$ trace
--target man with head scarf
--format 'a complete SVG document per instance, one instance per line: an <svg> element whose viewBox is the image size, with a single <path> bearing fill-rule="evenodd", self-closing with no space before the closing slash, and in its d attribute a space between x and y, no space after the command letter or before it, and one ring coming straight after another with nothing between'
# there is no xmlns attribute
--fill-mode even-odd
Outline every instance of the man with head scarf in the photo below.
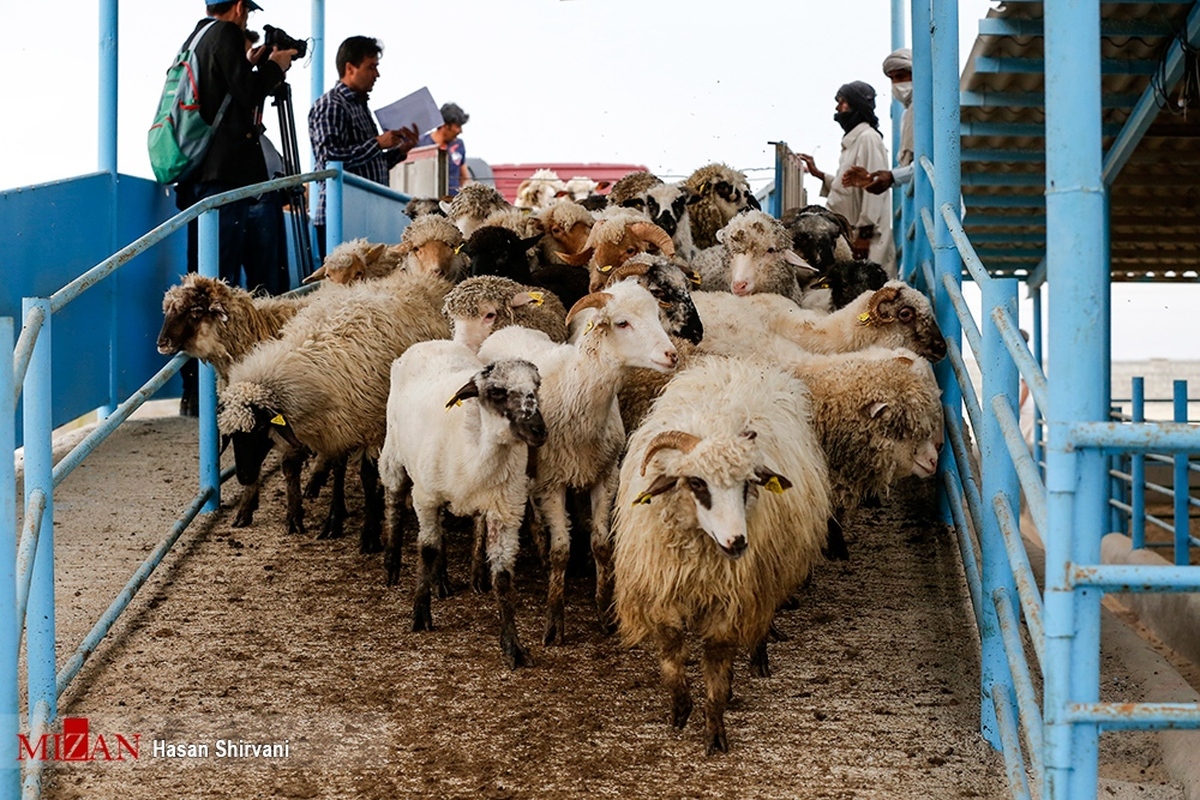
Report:
<svg viewBox="0 0 1200 800"><path fill-rule="evenodd" d="M853 236L851 246L856 258L867 258L882 265L889 276L895 277L896 271L891 226L891 205L890 196L867 194L848 173L854 166L864 167L868 173L887 169L889 162L875 110L875 89L865 82L855 81L839 87L836 97L837 105L834 118L844 131L838 168L835 176L819 170L810 154L798 154L811 174L822 181L821 195L827 197L826 208L844 216L850 224Z"/></svg>
<svg viewBox="0 0 1200 800"><path fill-rule="evenodd" d="M850 175L856 184L873 194L881 194L896 184L906 184L912 180L914 151L913 136L913 117L911 108L912 92L912 54L910 48L900 48L887 56L883 63L883 71L892 83L892 97L903 105L904 111L901 120L900 140L896 168L892 170L885 169L871 172L859 166L852 168Z"/></svg>

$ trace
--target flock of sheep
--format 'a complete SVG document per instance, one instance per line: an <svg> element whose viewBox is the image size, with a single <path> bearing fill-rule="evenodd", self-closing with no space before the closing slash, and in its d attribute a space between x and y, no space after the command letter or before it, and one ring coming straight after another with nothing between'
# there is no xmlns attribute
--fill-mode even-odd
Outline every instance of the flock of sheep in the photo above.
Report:
<svg viewBox="0 0 1200 800"><path fill-rule="evenodd" d="M415 200L400 244L348 242L333 250L316 275L322 286L303 296L261 297L193 273L165 294L160 353L185 352L214 366L220 385L219 426L232 442L241 485L234 525L252 524L263 462L271 447L280 448L289 532L305 532L304 505L333 474L332 498L318 537L341 536L346 523L345 470L353 459L360 465L365 507L360 537L362 552L382 552L388 584L399 581L407 505L418 519L412 629L432 629L432 594L448 591L442 511L475 521L470 585L498 602L502 659L513 669L529 661L515 623L514 574L522 530L527 528L549 575L544 644L561 645L565 640L564 590L572 523L588 528L596 572L596 609L602 629L658 646L673 724L683 728L693 708L685 673L688 630L702 640L707 751L728 749L724 721L735 655L748 648L754 674L767 675L766 643L772 620L822 557L846 558L842 525L858 506L907 475L932 476L941 444L942 408L930 365L947 351L925 297L870 263L851 260L844 221L817 206L790 210L781 222L759 210L742 173L712 163L676 185L637 172L615 183L602 211L548 192L526 191L538 207L514 207L485 184L469 184L449 202ZM302 467L316 456L308 486L301 488Z"/></svg>

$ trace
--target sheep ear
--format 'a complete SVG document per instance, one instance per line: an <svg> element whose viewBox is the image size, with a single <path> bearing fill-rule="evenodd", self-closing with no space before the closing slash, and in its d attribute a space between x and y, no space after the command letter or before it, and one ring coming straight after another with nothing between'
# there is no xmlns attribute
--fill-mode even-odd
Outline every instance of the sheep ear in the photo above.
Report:
<svg viewBox="0 0 1200 800"><path fill-rule="evenodd" d="M449 409L454 406L460 405L463 400L479 396L479 391L473 379L465 384L446 403L445 408Z"/></svg>
<svg viewBox="0 0 1200 800"><path fill-rule="evenodd" d="M449 216L451 207L449 202L445 200L441 200L437 203L442 212L448 216Z"/></svg>
<svg viewBox="0 0 1200 800"><path fill-rule="evenodd" d="M780 494L793 486L792 482L784 476L773 471L765 467L756 468L752 481L763 486L773 493Z"/></svg>
<svg viewBox="0 0 1200 800"><path fill-rule="evenodd" d="M310 275L303 279L302 284L309 284L325 279L327 276L326 266L322 265Z"/></svg>
<svg viewBox="0 0 1200 800"><path fill-rule="evenodd" d="M512 297L509 302L510 308L519 308L531 304L539 306L543 304L544 300L544 294L539 291L525 291L517 294Z"/></svg>
<svg viewBox="0 0 1200 800"><path fill-rule="evenodd" d="M752 209L761 211L761 205L757 198L751 193L747 192L746 195L746 199L747 203Z"/></svg>
<svg viewBox="0 0 1200 800"><path fill-rule="evenodd" d="M862 411L868 418L875 419L888 407L888 404L883 402L875 401L863 406Z"/></svg>
<svg viewBox="0 0 1200 800"><path fill-rule="evenodd" d="M597 184L594 191L598 191L607 188L611 185L611 182L607 180L600 180Z"/></svg>
<svg viewBox="0 0 1200 800"><path fill-rule="evenodd" d="M664 475L659 475L652 483L649 487L635 498L632 505L650 504L652 498L662 494L676 487L678 476Z"/></svg>
<svg viewBox="0 0 1200 800"><path fill-rule="evenodd" d="M543 236L543 234L538 234L533 236L521 239L520 243L525 251L533 247L539 243Z"/></svg>
<svg viewBox="0 0 1200 800"><path fill-rule="evenodd" d="M574 266L584 266L588 264L594 252L594 248L588 247L583 250L574 254L564 254L560 256L565 263Z"/></svg>
<svg viewBox="0 0 1200 800"><path fill-rule="evenodd" d="M696 204L702 200L702 195L687 188L687 205L692 205Z"/></svg>
<svg viewBox="0 0 1200 800"><path fill-rule="evenodd" d="M620 204L621 207L632 208L640 211L644 210L645 204L644 200L641 198L635 197L627 199Z"/></svg>
<svg viewBox="0 0 1200 800"><path fill-rule="evenodd" d="M819 270L811 265L791 249L786 249L783 254L785 261L790 264L799 268L807 270L813 273L819 272Z"/></svg>
<svg viewBox="0 0 1200 800"><path fill-rule="evenodd" d="M268 425L268 429L278 434L290 445L298 449L303 449L304 445L298 438L290 424L281 412L270 408L258 408L256 412L256 421L260 424L265 421Z"/></svg>
<svg viewBox="0 0 1200 800"><path fill-rule="evenodd" d="M903 366L911 366L915 363L913 359L903 356L899 356L894 359Z"/></svg>
<svg viewBox="0 0 1200 800"><path fill-rule="evenodd" d="M725 229L721 228L716 232L715 237L717 242L723 244L725 240Z"/></svg>
<svg viewBox="0 0 1200 800"><path fill-rule="evenodd" d="M371 264L377 261L387 249L387 244L378 244L370 249L366 254L364 260L365 264Z"/></svg>

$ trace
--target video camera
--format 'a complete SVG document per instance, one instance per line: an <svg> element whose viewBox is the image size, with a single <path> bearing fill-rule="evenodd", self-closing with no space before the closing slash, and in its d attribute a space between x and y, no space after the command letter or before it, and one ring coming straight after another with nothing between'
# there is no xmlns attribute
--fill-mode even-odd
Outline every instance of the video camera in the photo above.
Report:
<svg viewBox="0 0 1200 800"><path fill-rule="evenodd" d="M263 26L264 34L264 46L272 47L278 50L287 50L292 49L296 50L296 58L305 58L307 51L307 41L294 39L281 29L268 24Z"/></svg>

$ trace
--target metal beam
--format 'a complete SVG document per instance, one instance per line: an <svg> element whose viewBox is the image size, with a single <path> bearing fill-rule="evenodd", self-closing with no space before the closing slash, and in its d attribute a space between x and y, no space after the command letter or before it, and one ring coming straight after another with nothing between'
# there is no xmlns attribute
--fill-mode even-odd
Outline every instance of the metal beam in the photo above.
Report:
<svg viewBox="0 0 1200 800"><path fill-rule="evenodd" d="M1007 73L1012 74L1044 74L1044 59L1036 58L1014 58L978 56L972 64L976 73L985 74ZM1159 62L1149 59L1132 59L1108 58L1101 61L1101 74L1118 75L1153 75Z"/></svg>
<svg viewBox="0 0 1200 800"><path fill-rule="evenodd" d="M1041 187L1045 185L1045 176L1042 172L1030 173L964 173L961 177L961 186L998 186L1021 187Z"/></svg>
<svg viewBox="0 0 1200 800"><path fill-rule="evenodd" d="M1159 110L1153 83L1145 91L1119 134L1105 155L1102 176L1104 184L1110 187L1158 114ZM1170 45L1163 67L1163 86L1173 88L1183 74L1185 52L1179 41L1175 40ZM1185 32L1188 45L1193 48L1200 44L1200 4L1195 4L1187 17Z"/></svg>
<svg viewBox="0 0 1200 800"><path fill-rule="evenodd" d="M1045 161L1045 154L1043 149L1031 150L1000 148L971 148L962 150L962 160L976 162L1029 163L1040 163Z"/></svg>
<svg viewBox="0 0 1200 800"><path fill-rule="evenodd" d="M1005 92L961 91L960 96L960 104L965 107L998 108L1041 108L1045 104L1043 92ZM1110 93L1102 95L1102 108L1131 109L1139 100L1142 95L1134 93Z"/></svg>
<svg viewBox="0 0 1200 800"><path fill-rule="evenodd" d="M978 122L963 122L960 129L962 137L976 136L1044 137L1044 125L1039 123ZM1106 123L1101 126L1102 136L1116 136L1122 132L1122 125L1115 123Z"/></svg>
<svg viewBox="0 0 1200 800"><path fill-rule="evenodd" d="M1015 214L1011 215L997 214L973 214L963 218L964 226L968 228L981 227L1045 227L1045 215L1033 215Z"/></svg>
<svg viewBox="0 0 1200 800"><path fill-rule="evenodd" d="M1040 194L1035 195L1031 194L1027 195L1010 194L1002 195L978 194L964 194L963 199L969 209L988 208L1044 208L1046 204L1044 195Z"/></svg>
<svg viewBox="0 0 1200 800"><path fill-rule="evenodd" d="M1012 233L976 232L969 235L971 243L977 246L993 244L1027 244L1031 243L1040 244L1044 243L1046 237L1044 233Z"/></svg>
<svg viewBox="0 0 1200 800"><path fill-rule="evenodd" d="M1143 37L1170 36L1175 32L1170 22L1149 20L1101 20L1100 37ZM1039 19L1014 19L984 18L979 20L979 36L990 36L1039 37L1043 36L1043 21Z"/></svg>

